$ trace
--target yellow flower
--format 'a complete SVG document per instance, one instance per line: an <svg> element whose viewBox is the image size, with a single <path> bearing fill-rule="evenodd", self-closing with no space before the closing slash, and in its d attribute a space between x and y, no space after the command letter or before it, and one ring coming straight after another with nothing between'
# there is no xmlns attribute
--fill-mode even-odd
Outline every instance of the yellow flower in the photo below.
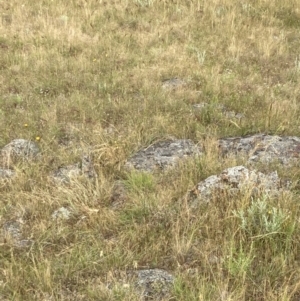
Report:
<svg viewBox="0 0 300 301"><path fill-rule="evenodd" d="M37 136L35 139L36 141L40 141L41 137Z"/></svg>
<svg viewBox="0 0 300 301"><path fill-rule="evenodd" d="M28 127L28 124L26 123L25 122L24 127Z"/></svg>

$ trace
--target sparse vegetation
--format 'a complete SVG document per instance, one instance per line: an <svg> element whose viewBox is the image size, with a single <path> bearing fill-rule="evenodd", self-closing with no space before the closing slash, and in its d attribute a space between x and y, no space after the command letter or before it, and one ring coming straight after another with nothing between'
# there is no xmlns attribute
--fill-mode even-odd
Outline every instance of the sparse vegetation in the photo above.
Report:
<svg viewBox="0 0 300 301"><path fill-rule="evenodd" d="M291 193L274 197L241 195L231 198L225 195L222 201L218 199L191 210L184 197L200 181L229 167L247 162L242 158L229 157L219 160L217 138L258 133L300 136L300 0L269 1L201 0L125 0L19 1L0 1L0 148L18 137L39 143L42 155L37 161L14 162L15 179L0 182L1 199L0 214L0 228L8 221L23 221L22 237L27 239L25 247L15 246L12 238L0 234L0 300L28 301L127 300L143 300L122 272L144 268L165 269L176 278L169 294L163 300L189 301L204 300L235 301L268 300L295 301L300 299L299 246L300 235L299 169L296 165L288 169L276 164L259 168L269 171L277 169L280 176L291 180ZM187 139L204 146L206 152L201 158L189 159L166 171L147 173L126 170L123 165L134 152L158 140L170 138ZM91 181L83 177L66 184L57 184L49 179L49 174L61 166L72 164L87 150L92 152L97 178ZM117 206L112 206L111 194L116 181L125 186L126 200ZM162 81L176 77L185 82L177 89L162 89ZM68 208L72 217L53 220L52 213L62 207ZM231 111L243 114L244 118L236 119L224 113L219 105ZM199 102L210 104L201 111L194 109Z"/></svg>

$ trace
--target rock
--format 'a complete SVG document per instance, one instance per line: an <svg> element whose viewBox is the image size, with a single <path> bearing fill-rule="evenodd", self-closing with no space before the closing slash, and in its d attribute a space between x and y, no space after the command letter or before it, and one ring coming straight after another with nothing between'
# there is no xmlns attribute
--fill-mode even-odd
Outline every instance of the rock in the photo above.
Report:
<svg viewBox="0 0 300 301"><path fill-rule="evenodd" d="M139 270L134 272L137 278L135 284L138 290L141 291L144 298L150 298L155 300L159 300L164 297L169 293L171 287L174 282L174 277L170 274L164 270L160 269L145 269L143 270Z"/></svg>
<svg viewBox="0 0 300 301"><path fill-rule="evenodd" d="M15 139L8 144L2 148L1 152L5 154L14 155L25 158L34 157L38 155L40 151L39 147L36 143L29 140L21 139Z"/></svg>
<svg viewBox="0 0 300 301"><path fill-rule="evenodd" d="M19 220L13 220L5 222L3 226L3 231L5 242L7 239L12 242L14 246L19 248L30 247L33 243L33 241L29 239L22 239L22 228L23 222L20 218Z"/></svg>
<svg viewBox="0 0 300 301"><path fill-rule="evenodd" d="M66 167L61 167L51 175L56 182L61 183L68 183L73 179L77 178L81 176L85 176L88 179L92 179L96 177L97 177L97 175L94 168L92 158L90 154L84 154L82 158L82 159L81 163L77 163L72 165L64 166Z"/></svg>
<svg viewBox="0 0 300 301"><path fill-rule="evenodd" d="M14 220L10 220L12 221L5 222L5 223L3 226L4 235L7 237L7 236L14 240L19 240L21 237L22 236L21 231L21 222Z"/></svg>
<svg viewBox="0 0 300 301"><path fill-rule="evenodd" d="M13 170L9 169L4 169L0 168L0 179L4 179L11 178L15 175L15 172Z"/></svg>
<svg viewBox="0 0 300 301"><path fill-rule="evenodd" d="M178 88L182 87L187 84L186 83L186 82L178 78L170 78L172 79L167 79L163 81L162 86L163 89L170 90L174 90Z"/></svg>
<svg viewBox="0 0 300 301"><path fill-rule="evenodd" d="M254 170L250 170L243 166L237 166L229 168L222 171L220 175L213 175L200 182L195 189L191 192L189 198L193 206L201 201L206 203L216 197L222 197L222 194L226 193L230 195L235 195L245 189L250 189L252 195L256 195L262 193L271 195L275 195L284 189L286 185L281 181L276 172L273 172L269 174L265 174Z"/></svg>
<svg viewBox="0 0 300 301"><path fill-rule="evenodd" d="M219 140L219 147L221 151L222 155L239 154L245 155L249 158L249 162L255 162L270 163L276 161L284 165L288 165L291 163L296 161L300 156L300 137L292 137L290 136L284 137L261 134L257 134L252 136L242 137L224 138Z"/></svg>
<svg viewBox="0 0 300 301"><path fill-rule="evenodd" d="M68 220L71 216L71 212L68 208L62 207L57 210L55 210L51 216L53 220L57 220L59 219L64 220Z"/></svg>
<svg viewBox="0 0 300 301"><path fill-rule="evenodd" d="M106 284L106 288L111 291L113 290L116 291L120 290L124 291L129 290L134 291L139 298L138 300L166 300L170 295L170 291L175 280L173 276L165 270L159 269L143 269L139 270L115 271L113 281L108 281Z"/></svg>
<svg viewBox="0 0 300 301"><path fill-rule="evenodd" d="M200 147L196 146L191 140L183 140L172 139L170 140L157 142L139 151L134 155L126 162L125 167L150 172L156 169L165 169L168 167L173 167L178 161L180 159L186 158L190 156L196 155L200 155L201 151Z"/></svg>
<svg viewBox="0 0 300 301"><path fill-rule="evenodd" d="M11 142L2 148L1 153L2 160L4 165L9 166L11 161L15 158L28 159L32 159L38 156L40 152L38 145L34 142L28 140L22 139L16 139Z"/></svg>
<svg viewBox="0 0 300 301"><path fill-rule="evenodd" d="M57 171L54 172L52 176L55 181L59 183L68 183L73 179L78 177L82 174L80 166L80 163L75 163L77 164L69 165L64 167L60 167Z"/></svg>

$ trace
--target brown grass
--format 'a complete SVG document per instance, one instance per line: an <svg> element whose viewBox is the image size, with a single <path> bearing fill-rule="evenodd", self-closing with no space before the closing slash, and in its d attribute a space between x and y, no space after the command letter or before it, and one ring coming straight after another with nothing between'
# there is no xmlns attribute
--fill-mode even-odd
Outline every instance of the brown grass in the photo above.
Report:
<svg viewBox="0 0 300 301"><path fill-rule="evenodd" d="M25 249L16 248L9 240L1 240L0 271L0 300L141 300L137 294L119 283L118 275L126 270L149 267L164 268L177 277L171 300L283 300L297 300L299 293L298 242L300 238L298 223L299 206L297 184L291 195L268 201L271 206L280 208L289 216L281 233L271 236L256 236L242 230L232 211L250 207L249 199L244 197L213 202L193 211L184 202L184 195L201 180L239 162L232 158L220 162L217 155L217 138L262 132L283 135L299 135L300 17L300 1L231 1L227 0L197 1L138 0L134 1L19 1L0 2L0 105L1 147L16 138L34 139L41 136L42 159L31 164L23 161L14 166L18 176L11 182L1 184L1 224L21 217L24 222L23 236L34 240L32 247ZM125 160L138 149L153 142L171 136L190 139L205 145L206 155L197 161L189 160L172 170L153 176L127 172L123 168ZM82 150L93 149L98 178L94 184L82 179L69 185L58 187L48 177L49 173L60 166L74 163L81 156ZM245 114L245 120L236 121L210 109L204 114L194 113L192 105L202 102L225 104L228 109ZM111 193L116 179L124 182L129 192L125 203L116 209L111 206ZM175 91L162 90L162 80L173 77L184 78L186 85ZM73 217L67 221L52 221L51 214L62 206L72 209ZM280 169L281 175L297 180L300 171L296 168L291 171ZM114 291L107 288L108 281L116 284Z"/></svg>

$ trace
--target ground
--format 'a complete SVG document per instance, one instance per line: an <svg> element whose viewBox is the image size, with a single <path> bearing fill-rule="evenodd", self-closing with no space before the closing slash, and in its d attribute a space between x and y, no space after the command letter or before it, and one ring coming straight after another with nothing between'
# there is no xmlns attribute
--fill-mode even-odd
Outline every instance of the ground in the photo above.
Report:
<svg viewBox="0 0 300 301"><path fill-rule="evenodd" d="M168 300L283 300L295 301L299 299L299 154L300 120L299 116L300 74L300 2L295 0L244 1L220 0L204 1L126 0L20 1L13 0L0 2L0 124L1 128L0 201L0 300L141 300L149 298ZM232 195L229 189L241 187L227 178L225 173L237 167L247 174L258 175L251 189L243 189ZM204 202L200 193L211 177L219 183L228 182L225 190L214 192L212 198ZM273 194L259 186L262 175L276 180L277 193ZM32 151L25 147L13 152L10 147L20 140L33 146ZM134 161L141 153L149 162L139 161L139 169ZM153 281L156 271L163 281ZM155 149L156 145L165 147L171 144L176 147ZM56 181L54 175L62 176L61 181ZM176 148L187 144L188 149Z"/></svg>

